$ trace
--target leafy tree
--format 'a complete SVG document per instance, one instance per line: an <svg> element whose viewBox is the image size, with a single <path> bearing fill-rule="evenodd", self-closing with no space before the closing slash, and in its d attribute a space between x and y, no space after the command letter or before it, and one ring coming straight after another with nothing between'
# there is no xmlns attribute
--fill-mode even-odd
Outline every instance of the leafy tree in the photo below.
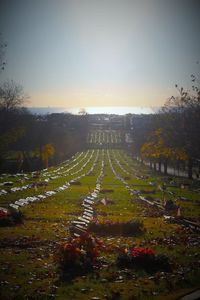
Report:
<svg viewBox="0 0 200 300"><path fill-rule="evenodd" d="M46 169L47 168L48 168L49 157L53 156L55 152L54 146L51 144L47 144L43 146L42 151L42 160L44 161Z"/></svg>
<svg viewBox="0 0 200 300"><path fill-rule="evenodd" d="M200 158L200 141L199 137L200 127L200 91L198 86L192 86L192 91L185 91L182 86L180 89L177 84L176 87L179 93L178 97L172 97L168 100L163 109L164 115L168 117L165 120L165 124L172 142L182 148L184 147L186 153L188 157L188 177L192 179L192 171L194 160ZM192 81L198 84L197 78L192 74ZM172 130L172 124L174 125Z"/></svg>
<svg viewBox="0 0 200 300"><path fill-rule="evenodd" d="M161 163L165 164L164 165L164 173L167 174L167 169L168 161L171 160L187 160L188 157L184 148L173 147L168 145L167 144L164 135L164 131L162 128L158 128L157 130L152 133L149 137L149 141L143 144L141 148L141 154L143 158L146 158L150 160L150 166L153 160L154 163L157 162L159 163L159 171L161 171Z"/></svg>
<svg viewBox="0 0 200 300"><path fill-rule="evenodd" d="M148 136L156 129L155 122L155 115L149 114L151 115L134 115L132 119L132 124L133 130L131 130L133 143L133 152L135 157L140 156L141 153L140 153L142 145L146 142L147 142Z"/></svg>

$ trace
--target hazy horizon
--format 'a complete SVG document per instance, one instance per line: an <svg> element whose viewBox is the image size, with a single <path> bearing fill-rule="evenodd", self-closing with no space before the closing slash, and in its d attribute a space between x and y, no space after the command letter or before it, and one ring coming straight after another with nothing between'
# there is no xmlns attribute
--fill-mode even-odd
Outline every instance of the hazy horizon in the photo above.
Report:
<svg viewBox="0 0 200 300"><path fill-rule="evenodd" d="M123 115L131 113L132 114L149 114L154 113L160 108L158 107L107 107L86 107L72 108L51 106L43 107L30 107L32 106L26 108L33 113L39 114L58 113L65 113L78 114L83 108L85 112L89 114L110 114Z"/></svg>

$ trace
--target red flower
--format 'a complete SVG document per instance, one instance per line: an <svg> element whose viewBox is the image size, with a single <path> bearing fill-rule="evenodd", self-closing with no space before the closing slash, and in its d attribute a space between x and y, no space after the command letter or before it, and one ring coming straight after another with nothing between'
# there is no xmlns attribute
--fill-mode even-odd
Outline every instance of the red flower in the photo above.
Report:
<svg viewBox="0 0 200 300"><path fill-rule="evenodd" d="M131 251L131 255L134 257L139 257L150 256L154 256L155 254L155 253L152 249L139 247L137 248L133 248Z"/></svg>
<svg viewBox="0 0 200 300"><path fill-rule="evenodd" d="M0 218L4 218L10 216L10 212L6 209L2 208L0 208Z"/></svg>
<svg viewBox="0 0 200 300"><path fill-rule="evenodd" d="M100 254L100 250L104 249L104 242L101 240L93 237L89 234L88 233L83 235L78 238L71 239L67 242L62 245L61 244L60 250L56 258L54 259L66 268L74 264L79 265L80 267L90 259L90 263L95 264L97 258Z"/></svg>

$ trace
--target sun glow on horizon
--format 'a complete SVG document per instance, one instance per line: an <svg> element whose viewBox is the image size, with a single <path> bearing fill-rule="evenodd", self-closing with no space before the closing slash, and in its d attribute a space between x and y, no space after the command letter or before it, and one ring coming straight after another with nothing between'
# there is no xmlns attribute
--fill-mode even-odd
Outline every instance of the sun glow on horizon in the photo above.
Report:
<svg viewBox="0 0 200 300"><path fill-rule="evenodd" d="M148 107L161 106L165 103L166 99L174 93L174 88L170 89L166 88L167 89L162 88L147 86L142 87L138 86L132 86L129 85L125 86L118 86L102 87L102 90L98 88L77 88L61 90L58 93L55 89L48 93L44 91L33 95L30 100L28 107L33 105L38 107L42 106L46 107L49 106L78 108L81 107Z"/></svg>
<svg viewBox="0 0 200 300"><path fill-rule="evenodd" d="M134 114L145 114L154 113L153 108L145 107L130 107L114 106L116 107L108 106L102 107L104 106L100 107L85 107L84 110L89 114L111 114L124 115L129 113ZM66 111L69 112L76 114L82 109L80 108L66 108Z"/></svg>

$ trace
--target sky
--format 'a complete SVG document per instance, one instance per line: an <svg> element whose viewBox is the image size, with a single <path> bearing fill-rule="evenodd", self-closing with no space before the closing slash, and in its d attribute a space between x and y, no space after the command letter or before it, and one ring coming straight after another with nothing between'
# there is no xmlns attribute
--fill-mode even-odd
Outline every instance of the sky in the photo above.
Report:
<svg viewBox="0 0 200 300"><path fill-rule="evenodd" d="M175 83L188 89L191 85L190 74L198 72L199 65L195 64L200 58L200 20L199 16L200 6L200 0L40 0L0 0L0 30L3 40L7 42L6 57L7 64L5 70L0 73L0 82L11 79L23 86L25 91L29 96L28 106L42 106L75 108L80 107L153 107L163 105L167 98L176 94Z"/></svg>

